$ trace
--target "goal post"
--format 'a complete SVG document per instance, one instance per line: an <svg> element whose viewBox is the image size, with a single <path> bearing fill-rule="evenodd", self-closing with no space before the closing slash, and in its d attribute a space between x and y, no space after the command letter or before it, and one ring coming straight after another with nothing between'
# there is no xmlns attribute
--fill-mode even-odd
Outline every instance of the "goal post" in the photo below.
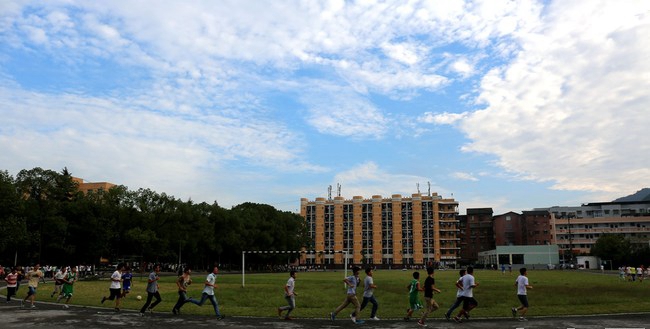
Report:
<svg viewBox="0 0 650 329"><path fill-rule="evenodd" d="M264 251L242 251L242 288L246 287L245 286L245 262L246 254L298 254L333 254L340 253L344 254L344 261L345 275L347 278L348 262L348 251L326 251L328 250L319 251L309 250L291 251L263 250Z"/></svg>

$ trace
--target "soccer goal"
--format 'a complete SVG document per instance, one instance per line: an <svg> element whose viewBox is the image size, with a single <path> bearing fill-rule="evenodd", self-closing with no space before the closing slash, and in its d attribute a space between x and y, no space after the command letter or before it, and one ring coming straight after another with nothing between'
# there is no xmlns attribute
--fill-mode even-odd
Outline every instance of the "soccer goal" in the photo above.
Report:
<svg viewBox="0 0 650 329"><path fill-rule="evenodd" d="M347 278L348 259L348 255L347 251L317 251L311 250L289 251L265 250L261 251L242 251L242 288L245 287L245 262L246 254L333 254L340 253L344 254L344 261L345 275Z"/></svg>

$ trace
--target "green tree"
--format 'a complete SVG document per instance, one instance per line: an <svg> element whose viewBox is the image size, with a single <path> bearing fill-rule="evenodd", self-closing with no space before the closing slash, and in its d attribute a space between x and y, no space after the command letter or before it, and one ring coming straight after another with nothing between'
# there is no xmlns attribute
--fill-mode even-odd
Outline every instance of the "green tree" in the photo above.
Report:
<svg viewBox="0 0 650 329"><path fill-rule="evenodd" d="M627 257L631 254L632 250L630 241L620 234L602 234L591 249L592 255L600 257L602 259L612 260L616 264L621 264L626 261Z"/></svg>

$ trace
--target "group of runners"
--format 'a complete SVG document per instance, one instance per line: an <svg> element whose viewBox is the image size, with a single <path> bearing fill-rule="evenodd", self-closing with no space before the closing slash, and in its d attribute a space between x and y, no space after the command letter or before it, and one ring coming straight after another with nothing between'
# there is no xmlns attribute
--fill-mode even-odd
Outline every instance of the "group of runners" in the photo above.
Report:
<svg viewBox="0 0 650 329"><path fill-rule="evenodd" d="M186 268L176 281L179 296L177 301L172 310L172 314L179 314L183 305L189 302L201 307L209 299L219 320L226 317L220 313L217 300L215 296L214 290L217 286L216 281L219 270L217 266L214 266L212 272L207 275L202 292L200 300L195 299L187 296L187 287L192 284L191 268ZM108 297L104 296L101 301L101 305L107 300L115 301L115 311L120 311L121 301L131 290L131 284L132 276L129 268L122 264L118 264L116 269L111 276L111 281ZM146 312L153 313L155 308L162 300L159 290L158 280L160 279L160 265L154 265L152 271L148 276L146 289L147 295L146 300L140 310L140 315L144 316Z"/></svg>
<svg viewBox="0 0 650 329"><path fill-rule="evenodd" d="M57 296L57 302L65 298L63 308L69 308L69 302L73 295L73 286L78 278L77 267L66 268L64 273L60 268L54 276L55 281L54 290L51 294L51 297ZM44 279L44 275L40 268L39 264L36 265L25 273L24 278L28 279L28 292L24 299L21 300L21 307L25 307L28 302L31 308L35 308L35 298L37 289L40 281ZM6 283L7 293L7 303L11 301L11 298L16 296L23 274L18 271L17 267L13 267L10 272L6 274L4 279Z"/></svg>
<svg viewBox="0 0 650 329"><path fill-rule="evenodd" d="M373 279L373 269L369 267L365 269L366 276L364 280L363 300L360 304L356 294L356 288L362 284L359 276L360 268L355 266L352 270L353 274L343 279L347 287L347 293L343 302L328 316L333 322L339 313L351 304L355 307L349 318L356 324L364 323L358 317L368 304L372 304L369 320L381 320L377 317L378 303L373 293L377 287ZM409 307L403 320L410 321L415 311L423 310L417 322L421 326L426 326L425 321L430 314L440 308L434 297L434 293L441 293L440 289L436 287L433 266L426 269L427 275L422 285L420 281L420 272L416 271L412 273L413 278L407 287L409 296ZM179 314L185 303L191 303L201 307L208 299L212 305L217 318L222 320L225 316L220 312L215 293L218 267L214 266L211 273L207 275L199 300L187 296L187 287L192 284L191 269L187 268L177 279L178 299L172 310L172 314ZM473 289L479 285L473 275L473 270L471 266L459 271L459 279L454 283L457 289L456 300L444 315L446 319L460 323L465 319L469 319L471 310L479 305L473 294ZM130 293L133 276L129 267L119 263L110 280L109 295L101 298L101 304L108 300L115 301L115 311L120 311L121 300ZM59 271L54 275L55 283L51 297L57 296L57 302L65 298L64 308L68 308L72 297L74 284L77 280L77 267L70 267ZM154 308L162 301L158 285L160 265L155 265L147 280L147 297L139 313L142 317L147 312L154 313ZM526 321L525 315L528 309L527 289L533 289L528 280L526 268L520 268L520 274L515 281L517 295L521 305L511 309L513 317L519 316L519 321ZM277 308L278 316L287 320L292 320L290 315L295 308L297 295L295 291L296 271L290 271L290 276L284 287L284 296L288 304ZM34 301L39 282L44 276L37 263L25 276L29 280L27 296L21 301L21 308L29 301L31 308L35 308ZM7 303L15 295L20 280L15 268L4 277L7 284ZM424 306L418 297L421 291L424 295L425 301ZM463 305L456 315L452 317L452 312Z"/></svg>

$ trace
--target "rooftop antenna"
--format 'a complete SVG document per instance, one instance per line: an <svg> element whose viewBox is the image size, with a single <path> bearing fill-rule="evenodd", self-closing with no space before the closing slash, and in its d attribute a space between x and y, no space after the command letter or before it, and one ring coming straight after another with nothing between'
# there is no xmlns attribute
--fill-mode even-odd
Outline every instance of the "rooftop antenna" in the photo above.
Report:
<svg viewBox="0 0 650 329"><path fill-rule="evenodd" d="M328 200L332 200L332 185L329 185L328 188Z"/></svg>
<svg viewBox="0 0 650 329"><path fill-rule="evenodd" d="M426 195L431 196L431 184L428 180L427 185L428 183L428 194Z"/></svg>
<svg viewBox="0 0 650 329"><path fill-rule="evenodd" d="M341 197L341 184L339 183L337 183L337 196L340 197Z"/></svg>
<svg viewBox="0 0 650 329"><path fill-rule="evenodd" d="M420 192L419 183L416 183L417 193L420 194Z"/></svg>

